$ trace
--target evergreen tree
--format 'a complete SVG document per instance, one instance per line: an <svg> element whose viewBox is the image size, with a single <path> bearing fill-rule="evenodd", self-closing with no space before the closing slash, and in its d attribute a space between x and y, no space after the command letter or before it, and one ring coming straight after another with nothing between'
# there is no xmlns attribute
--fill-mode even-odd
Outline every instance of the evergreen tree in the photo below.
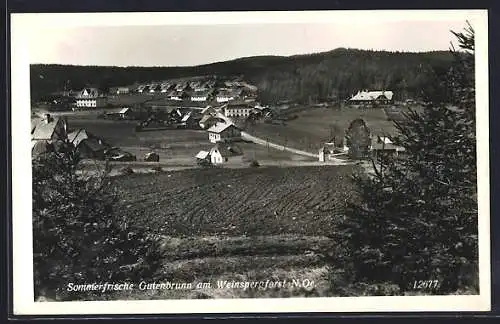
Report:
<svg viewBox="0 0 500 324"><path fill-rule="evenodd" d="M469 292L478 292L478 231L476 165L474 66L474 30L469 24L463 33L454 33L458 40L461 50L452 49L455 60L442 86L450 96L439 96L427 99L431 102L421 114L411 110L404 121L394 121L399 134L394 140L394 144L404 147L406 153L398 156L379 155L373 162L373 172L355 174L354 180L359 190L359 200L350 202L345 219L340 223L336 235L344 250L346 267L352 266L355 276L354 280L374 283L389 282L396 283L402 292L413 289L416 280L437 280L438 286L427 291L437 293L448 293L463 289Z"/></svg>
<svg viewBox="0 0 500 324"><path fill-rule="evenodd" d="M71 295L66 290L68 284L117 282L145 280L154 280L163 259L158 239L149 233L148 229L136 227L127 219L114 212L117 201L117 193L105 172L94 175L86 175L79 172L80 158L70 143L63 144L48 153L39 155L33 158L33 225L34 279L35 297L44 296L61 299L78 299L88 297L85 292Z"/></svg>

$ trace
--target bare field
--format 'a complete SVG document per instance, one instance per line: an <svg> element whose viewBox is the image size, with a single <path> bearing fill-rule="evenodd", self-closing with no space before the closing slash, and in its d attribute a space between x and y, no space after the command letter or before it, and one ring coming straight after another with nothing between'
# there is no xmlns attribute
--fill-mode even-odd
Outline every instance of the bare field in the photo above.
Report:
<svg viewBox="0 0 500 324"><path fill-rule="evenodd" d="M209 235L237 236L244 235L275 235L287 233L307 235L326 235L332 231L333 221L343 213L346 200L353 196L353 188L348 178L353 170L353 166L319 166L315 167L297 167L281 168L277 167L234 169L202 169L160 173L152 175L144 174L136 174L113 178L121 193L120 213L138 222L162 235L176 236Z"/></svg>
<svg viewBox="0 0 500 324"><path fill-rule="evenodd" d="M119 215L163 237L162 249L166 252L161 278L155 283L188 283L189 287L182 289L140 289L119 293L119 299L251 298L327 296L332 295L328 279L329 269L324 254L335 255L335 243L328 236L335 228L335 220L342 216L346 200L354 195L353 188L348 179L354 166L324 166L322 167L219 169L186 170L152 175L138 174L114 178L113 182L118 186L121 200L117 209ZM265 287L252 289L228 288L223 283L261 281ZM117 298L101 294L95 299ZM278 282L287 282L285 287L272 286ZM300 283L293 286L292 281Z"/></svg>

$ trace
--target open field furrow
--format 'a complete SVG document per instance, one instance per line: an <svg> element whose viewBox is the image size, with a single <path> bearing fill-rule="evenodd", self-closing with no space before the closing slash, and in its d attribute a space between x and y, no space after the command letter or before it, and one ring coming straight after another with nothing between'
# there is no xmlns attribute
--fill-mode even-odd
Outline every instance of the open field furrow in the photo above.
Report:
<svg viewBox="0 0 500 324"><path fill-rule="evenodd" d="M298 267L319 266L324 265L324 261L317 255L313 254L307 255L261 256L208 257L204 258L174 261L165 263L162 275L166 278L174 278L179 281L190 282L197 281L199 277L208 276L215 276L227 273L240 273L244 271L250 271L259 269L272 268L288 269Z"/></svg>
<svg viewBox="0 0 500 324"><path fill-rule="evenodd" d="M253 236L221 237L213 236L180 238L176 237L166 237L163 239L162 248L165 251L167 259L172 260L207 257L208 256L221 256L256 255L278 255L299 254L311 251L317 252L332 248L334 243L330 238L321 236L281 235L271 235L269 236Z"/></svg>

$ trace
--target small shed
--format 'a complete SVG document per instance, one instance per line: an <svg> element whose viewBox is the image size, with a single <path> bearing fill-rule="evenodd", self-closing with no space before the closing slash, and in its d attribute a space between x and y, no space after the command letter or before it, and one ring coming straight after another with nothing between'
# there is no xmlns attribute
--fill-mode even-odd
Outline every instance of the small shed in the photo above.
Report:
<svg viewBox="0 0 500 324"><path fill-rule="evenodd" d="M130 118L131 116L131 112L132 112L130 108L126 107L124 108L122 108L118 113L120 117L120 118L125 119Z"/></svg>

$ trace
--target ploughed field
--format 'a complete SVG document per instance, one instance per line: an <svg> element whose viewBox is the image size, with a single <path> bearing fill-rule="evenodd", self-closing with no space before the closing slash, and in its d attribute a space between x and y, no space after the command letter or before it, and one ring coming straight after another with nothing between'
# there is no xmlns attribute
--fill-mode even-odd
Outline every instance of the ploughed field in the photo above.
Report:
<svg viewBox="0 0 500 324"><path fill-rule="evenodd" d="M334 222L344 214L345 201L353 196L353 188L348 178L353 170L353 166L325 166L321 167L298 167L280 168L274 167L238 169L209 169L187 170L154 174L136 174L113 178L120 191L120 204L116 210L120 217L125 217L155 233L163 235L163 248L167 254L159 283L191 283L181 289L147 289L119 293L122 299L216 298L315 296L330 295L328 276L329 269L324 258L325 254L335 254L335 243L327 236L335 230ZM265 282L269 280L268 287L242 289L238 283L253 281ZM292 279L296 282L314 282L311 286L291 285ZM210 286L197 287L197 283L209 283ZM284 280L287 286L279 286L278 282Z"/></svg>
<svg viewBox="0 0 500 324"><path fill-rule="evenodd" d="M117 177L113 180L118 186L121 193L121 200L118 210L137 221L150 226L160 234L177 236L206 235L225 235L229 236L248 235L273 235L287 233L293 233L307 235L327 235L332 229L333 220L342 215L346 199L352 196L353 190L349 177L353 170L353 166L321 166L317 167L295 167L281 168L277 167L234 169L196 169L150 175L138 174Z"/></svg>

